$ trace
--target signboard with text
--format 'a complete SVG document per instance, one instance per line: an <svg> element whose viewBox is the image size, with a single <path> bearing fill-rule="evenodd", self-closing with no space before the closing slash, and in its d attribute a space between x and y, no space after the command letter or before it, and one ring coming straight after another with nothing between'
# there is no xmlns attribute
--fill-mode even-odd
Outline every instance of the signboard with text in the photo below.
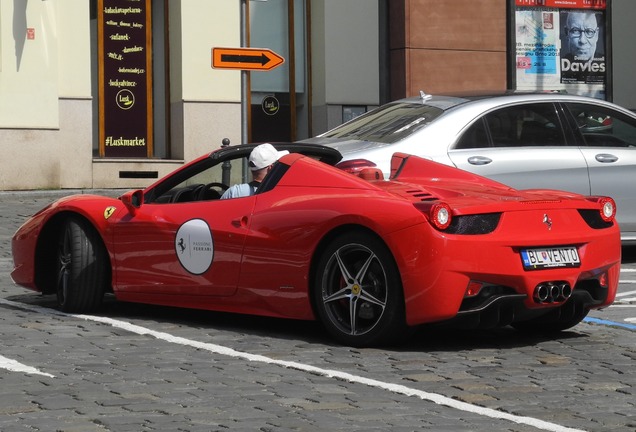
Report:
<svg viewBox="0 0 636 432"><path fill-rule="evenodd" d="M605 26L605 0L516 0L516 8L514 12L515 28L514 36L515 40L514 65L515 71L516 89L532 91L541 90L557 90L605 99L607 62L605 54L606 31Z"/></svg>
<svg viewBox="0 0 636 432"><path fill-rule="evenodd" d="M98 8L99 44L99 88L100 124L99 128L100 156L120 158L144 158L152 156L152 87L151 28L151 0L141 0L132 2L128 0L100 0Z"/></svg>
<svg viewBox="0 0 636 432"><path fill-rule="evenodd" d="M516 6L525 6L538 7L536 6L559 8L584 9L606 9L607 0L515 0Z"/></svg>

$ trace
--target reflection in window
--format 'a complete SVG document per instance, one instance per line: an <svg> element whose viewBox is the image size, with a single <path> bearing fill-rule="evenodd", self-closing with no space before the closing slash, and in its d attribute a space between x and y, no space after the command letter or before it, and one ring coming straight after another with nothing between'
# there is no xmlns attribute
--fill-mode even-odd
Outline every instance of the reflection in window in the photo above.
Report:
<svg viewBox="0 0 636 432"><path fill-rule="evenodd" d="M323 137L338 138L346 138L391 144L406 138L424 127L444 112L440 108L419 104L393 103L371 111L322 135Z"/></svg>
<svg viewBox="0 0 636 432"><path fill-rule="evenodd" d="M572 104L566 104L573 116L586 146L615 147L636 147L636 121L620 112L605 107L588 104L570 103Z"/></svg>

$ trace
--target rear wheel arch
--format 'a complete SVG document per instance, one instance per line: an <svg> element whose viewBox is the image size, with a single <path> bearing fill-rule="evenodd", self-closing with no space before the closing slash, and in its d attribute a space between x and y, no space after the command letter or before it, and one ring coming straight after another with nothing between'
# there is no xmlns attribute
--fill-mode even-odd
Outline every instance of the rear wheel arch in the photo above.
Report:
<svg viewBox="0 0 636 432"><path fill-rule="evenodd" d="M309 295L314 313L326 328L339 342L354 346L365 346L400 342L407 333L406 328L404 295L401 277L395 258L389 247L377 233L364 226L351 224L338 227L327 234L320 242L314 253L309 274ZM347 286L337 286L343 266L352 266L346 270L352 275L367 264L373 259L371 266L355 284ZM360 254L360 259L348 260ZM375 314L369 314L373 308L377 308ZM331 300L335 297L342 298L341 300Z"/></svg>
<svg viewBox="0 0 636 432"><path fill-rule="evenodd" d="M311 260L309 274L309 289L314 290L314 281L318 263L322 255L328 246L338 237L347 233L358 232L374 237L383 242L388 250L389 248L379 235L369 228L361 225L351 224L347 224L336 227L326 234L320 241L315 249Z"/></svg>

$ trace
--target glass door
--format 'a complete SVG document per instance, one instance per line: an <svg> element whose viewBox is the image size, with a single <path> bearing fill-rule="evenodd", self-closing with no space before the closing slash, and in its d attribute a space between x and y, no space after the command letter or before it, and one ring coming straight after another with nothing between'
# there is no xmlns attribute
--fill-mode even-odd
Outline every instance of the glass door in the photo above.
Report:
<svg viewBox="0 0 636 432"><path fill-rule="evenodd" d="M250 142L281 141L290 141L310 137L310 101L308 87L307 23L306 0L251 0L249 4L249 46L256 48L267 48L285 58L285 63L269 71L250 71Z"/></svg>

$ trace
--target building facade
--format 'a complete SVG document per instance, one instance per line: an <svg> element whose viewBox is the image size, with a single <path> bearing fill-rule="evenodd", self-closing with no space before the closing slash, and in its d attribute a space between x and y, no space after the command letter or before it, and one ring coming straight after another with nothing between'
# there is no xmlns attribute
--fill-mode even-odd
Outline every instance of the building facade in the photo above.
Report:
<svg viewBox="0 0 636 432"><path fill-rule="evenodd" d="M103 188L142 188L193 158L219 147L227 137L230 143L297 140L316 135L385 102L424 91L432 93L520 88L529 70L520 75L518 44L521 37L520 17L548 11L556 17L560 9L546 0L21 0L0 0L0 190ZM601 96L632 109L636 107L636 91L631 79L636 56L629 42L636 35L630 19L636 16L636 3L629 0L578 0L580 9L595 6L603 21L602 43L607 64ZM550 72L545 68L540 71L541 81L536 90L543 89ZM270 57L283 60L270 69ZM258 63L256 55L267 59Z"/></svg>

